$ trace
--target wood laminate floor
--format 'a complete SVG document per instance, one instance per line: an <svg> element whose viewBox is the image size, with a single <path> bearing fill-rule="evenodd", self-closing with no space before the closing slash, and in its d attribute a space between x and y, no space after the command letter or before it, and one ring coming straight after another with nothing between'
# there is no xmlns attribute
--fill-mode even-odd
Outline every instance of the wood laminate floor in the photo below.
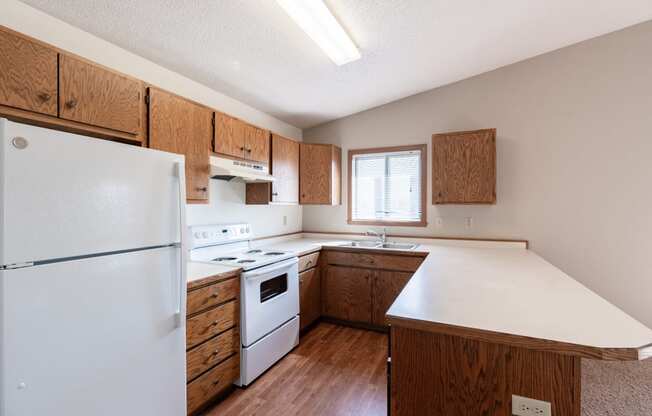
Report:
<svg viewBox="0 0 652 416"><path fill-rule="evenodd" d="M246 389L238 389L215 407L205 412L205 416L236 416L253 415L286 416L295 415L346 416L386 416L386 376L387 334L339 326L327 323L320 323L301 338L300 345Z"/></svg>

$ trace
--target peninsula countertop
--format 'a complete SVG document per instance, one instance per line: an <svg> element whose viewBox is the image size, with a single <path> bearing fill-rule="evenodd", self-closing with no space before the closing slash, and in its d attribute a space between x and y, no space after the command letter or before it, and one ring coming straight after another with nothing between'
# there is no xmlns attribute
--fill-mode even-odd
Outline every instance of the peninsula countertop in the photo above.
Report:
<svg viewBox="0 0 652 416"><path fill-rule="evenodd" d="M630 360L647 358L652 355L652 330L636 320L531 251L522 246L489 242L483 246L481 242L456 245L454 241L424 240L413 252L427 253L426 258L387 312L388 320L394 325L404 325L440 332L464 332L478 338L491 337L510 343L516 343L593 358ZM276 241L259 241L257 245L275 249L293 251L301 255L361 237L357 236L316 237L311 234L310 238L294 238ZM393 250L386 250L385 254L392 254Z"/></svg>

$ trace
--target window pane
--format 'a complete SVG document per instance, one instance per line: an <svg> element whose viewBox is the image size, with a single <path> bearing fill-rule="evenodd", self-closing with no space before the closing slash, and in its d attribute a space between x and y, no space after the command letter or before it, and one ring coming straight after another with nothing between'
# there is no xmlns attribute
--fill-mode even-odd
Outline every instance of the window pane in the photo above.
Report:
<svg viewBox="0 0 652 416"><path fill-rule="evenodd" d="M421 151L404 151L378 154L358 155L353 155L352 178L352 220L421 221Z"/></svg>

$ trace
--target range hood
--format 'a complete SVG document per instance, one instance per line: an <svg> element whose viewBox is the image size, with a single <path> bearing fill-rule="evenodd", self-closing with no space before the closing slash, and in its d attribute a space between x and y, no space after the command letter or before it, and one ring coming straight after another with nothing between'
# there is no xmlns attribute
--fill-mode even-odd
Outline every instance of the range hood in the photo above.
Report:
<svg viewBox="0 0 652 416"><path fill-rule="evenodd" d="M269 166L264 163L235 160L220 156L210 155L210 174L212 179L217 179L229 181L233 180L250 183L263 182L270 182L274 181L274 177L269 174Z"/></svg>

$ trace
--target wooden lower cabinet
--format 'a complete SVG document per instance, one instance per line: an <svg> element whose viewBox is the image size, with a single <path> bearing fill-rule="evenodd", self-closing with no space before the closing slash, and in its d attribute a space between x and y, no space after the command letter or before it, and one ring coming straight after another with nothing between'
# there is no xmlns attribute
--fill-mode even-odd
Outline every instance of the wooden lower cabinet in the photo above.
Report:
<svg viewBox="0 0 652 416"><path fill-rule="evenodd" d="M581 416L581 357L541 351L504 344L498 344L435 332L425 331L393 325L390 332L391 358L389 395L391 416L441 416L458 416L479 415L512 416L512 394L549 402L552 406L552 416Z"/></svg>
<svg viewBox="0 0 652 416"><path fill-rule="evenodd" d="M240 364L239 359L239 355L235 355L224 361L188 384L187 389L187 408L188 414L193 414L198 410L204 407L208 402L231 386L234 380L239 377L239 370Z"/></svg>
<svg viewBox="0 0 652 416"><path fill-rule="evenodd" d="M326 316L342 320L364 323L370 323L372 316L372 282L375 272L369 269L329 265L322 281L322 313Z"/></svg>
<svg viewBox="0 0 652 416"><path fill-rule="evenodd" d="M413 273L409 272L386 271L382 270L376 272L372 292L373 305L372 312L372 323L375 325L386 326L385 314L410 279Z"/></svg>
<svg viewBox="0 0 652 416"><path fill-rule="evenodd" d="M412 254L403 255L368 252L359 252L332 250L326 250L322 253L325 272L322 275L322 313L325 317L378 327L387 327L385 316L386 312L422 262L424 257Z"/></svg>
<svg viewBox="0 0 652 416"><path fill-rule="evenodd" d="M300 304L300 329L303 330L318 319L321 314L321 285L320 270L318 267L314 267L299 273L299 280Z"/></svg>
<svg viewBox="0 0 652 416"><path fill-rule="evenodd" d="M240 361L239 302L240 276L230 277L204 286L188 289L188 312L186 332L187 348L187 406L188 414L194 414L228 389L239 376Z"/></svg>

